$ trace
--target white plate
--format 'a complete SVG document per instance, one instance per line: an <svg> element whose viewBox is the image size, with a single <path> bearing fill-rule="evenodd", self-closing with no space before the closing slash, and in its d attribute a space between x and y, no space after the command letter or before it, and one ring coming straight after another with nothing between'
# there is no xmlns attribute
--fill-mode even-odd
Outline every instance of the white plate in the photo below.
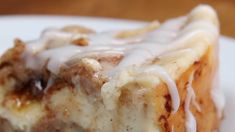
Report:
<svg viewBox="0 0 235 132"><path fill-rule="evenodd" d="M99 18L75 17L68 17L46 16L5 16L0 18L0 54L9 47L11 47L13 43L13 38L20 38L24 40L28 40L32 39L37 38L42 30L47 27L59 27L70 24L78 24L93 28L99 31L105 30L120 29L131 28L135 28L145 24L146 23L135 21L120 20ZM233 58L231 58L235 56L235 40L227 37L221 37L220 41L220 45L221 53L220 51L221 65L220 69L221 81L221 86L224 90L226 98L225 119L222 124L222 132L234 132L235 128L235 85L234 74L235 62Z"/></svg>

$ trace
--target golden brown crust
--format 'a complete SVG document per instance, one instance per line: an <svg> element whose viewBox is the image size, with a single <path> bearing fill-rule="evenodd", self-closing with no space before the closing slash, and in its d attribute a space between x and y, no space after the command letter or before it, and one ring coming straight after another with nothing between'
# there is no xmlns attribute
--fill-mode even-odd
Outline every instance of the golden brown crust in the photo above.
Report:
<svg viewBox="0 0 235 132"><path fill-rule="evenodd" d="M83 38L78 38L80 39L76 39L71 42L72 44L80 46L88 46L88 44L89 44L87 39Z"/></svg>
<svg viewBox="0 0 235 132"><path fill-rule="evenodd" d="M216 61L213 55L214 53L214 47L210 47L207 51L205 55L198 61L194 63L191 67L189 67L187 71L185 71L177 81L177 85L180 97L181 102L179 110L176 114L170 114L171 106L171 99L168 94L167 86L164 84L162 84L157 87L155 101L161 105L156 108L157 113L161 113L157 117L157 121L159 121L159 125L162 127L163 131L171 131L173 126L174 131L186 131L185 128L186 117L184 108L187 92L187 86L191 74L194 72L194 78L192 86L196 95L196 101L199 105L201 107L201 111L198 111L195 106L191 102L190 109L195 117L197 122L197 131L211 131L218 130L220 120L217 115L216 110L211 98L212 83L214 78L214 71L211 70L216 68Z"/></svg>

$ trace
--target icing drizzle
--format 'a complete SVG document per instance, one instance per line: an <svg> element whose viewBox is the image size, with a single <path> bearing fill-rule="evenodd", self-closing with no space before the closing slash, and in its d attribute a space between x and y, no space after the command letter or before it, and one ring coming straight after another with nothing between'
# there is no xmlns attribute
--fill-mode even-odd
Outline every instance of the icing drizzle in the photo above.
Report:
<svg viewBox="0 0 235 132"><path fill-rule="evenodd" d="M158 65L153 65L155 66L150 66L139 68L133 68L123 71L117 76L113 79L105 84L104 85L101 89L101 94L104 99L105 100L103 100L106 107L111 110L116 108L115 102L119 98L121 90L120 88L121 88L128 83L130 83L136 81L141 74L142 74L143 77L143 74L152 75L158 75L162 81L166 83L168 87L169 92L171 96L172 100L173 113L176 113L180 105L180 100L178 90L176 85L174 81L166 71L162 67ZM153 82L153 80L151 79L142 79L142 81ZM157 84L153 84L153 89L156 85ZM133 74L135 74L134 78L133 75Z"/></svg>
<svg viewBox="0 0 235 132"><path fill-rule="evenodd" d="M126 80L118 77L119 82L112 81L118 76L129 68L137 67L137 69L146 63L146 61L154 59L162 54L181 49L187 49L191 42L202 41L197 38L198 36L205 41L213 42L219 34L218 28L218 24L215 12L207 6L200 6L192 11L188 16L170 20L164 23L156 30L132 37L128 38L116 38L118 31L114 31L89 34L83 34L63 32L61 29L46 29L38 40L28 42L23 58L25 61L28 68L35 70L39 70L45 66L52 73L56 75L59 74L61 67L66 66L66 62L76 58L89 58L90 56L94 56L116 54L124 56L116 66L107 71L104 70L104 74L111 80L101 88L101 93L107 102L111 102L109 98L118 97L120 93L119 88L128 81L132 79L130 74ZM143 73L153 73L158 75L168 85L172 100L173 110L174 114L178 110L180 102L177 88L174 81L166 71L158 65L147 67L143 70L139 70ZM192 114L189 110L189 105L195 94L189 86L188 90L188 94L186 106L187 115L189 124L186 124L187 128L194 130L195 126L190 124L196 124ZM80 38L84 38L88 40L88 46L76 46L71 44L71 41ZM112 103L105 103L110 104Z"/></svg>
<svg viewBox="0 0 235 132"><path fill-rule="evenodd" d="M153 73L159 75L160 78L167 84L169 92L171 96L172 100L173 113L176 113L177 112L180 105L180 99L177 87L175 82L163 68L157 65L153 66L151 66L145 69L144 72L151 73Z"/></svg>
<svg viewBox="0 0 235 132"><path fill-rule="evenodd" d="M185 102L185 107L184 105L186 117L186 124L185 122L186 130L188 132L196 132L197 130L197 123L195 118L193 114L190 110L190 104L192 100L195 105L195 98L196 98L192 85L193 78L194 72L193 72L190 77L189 80L189 82L187 86L187 94Z"/></svg>

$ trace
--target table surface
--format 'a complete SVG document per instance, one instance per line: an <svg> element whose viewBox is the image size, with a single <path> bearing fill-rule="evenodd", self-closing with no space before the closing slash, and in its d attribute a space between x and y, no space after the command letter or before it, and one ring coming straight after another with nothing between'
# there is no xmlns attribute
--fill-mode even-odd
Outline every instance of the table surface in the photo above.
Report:
<svg viewBox="0 0 235 132"><path fill-rule="evenodd" d="M227 35L235 38L235 0L180 0L176 1L170 0L0 0L0 15L7 15L26 14L61 15L88 16L97 16L115 18L121 18L147 21L156 20L163 21L171 17L174 17L182 15L186 13L196 6L196 5L204 3L212 5L217 11L220 19L221 25L221 31L223 35Z"/></svg>

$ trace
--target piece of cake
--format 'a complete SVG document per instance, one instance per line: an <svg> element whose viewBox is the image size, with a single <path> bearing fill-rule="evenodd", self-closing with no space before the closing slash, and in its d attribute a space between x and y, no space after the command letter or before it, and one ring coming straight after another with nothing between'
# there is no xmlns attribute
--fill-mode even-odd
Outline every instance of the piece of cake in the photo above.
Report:
<svg viewBox="0 0 235 132"><path fill-rule="evenodd" d="M181 132L185 131L190 132L202 131L203 132L211 132L219 129L224 103L223 97L218 85L218 53L219 23L215 11L210 7L206 5L200 5L191 11L188 15L181 17L169 20L161 24L154 22L140 29L101 32L97 33L94 30L79 26L68 26L60 29L50 28L43 31L39 39L32 41L25 42L18 39L15 42L15 46L7 51L0 59L0 131L5 132L99 132Z"/></svg>

